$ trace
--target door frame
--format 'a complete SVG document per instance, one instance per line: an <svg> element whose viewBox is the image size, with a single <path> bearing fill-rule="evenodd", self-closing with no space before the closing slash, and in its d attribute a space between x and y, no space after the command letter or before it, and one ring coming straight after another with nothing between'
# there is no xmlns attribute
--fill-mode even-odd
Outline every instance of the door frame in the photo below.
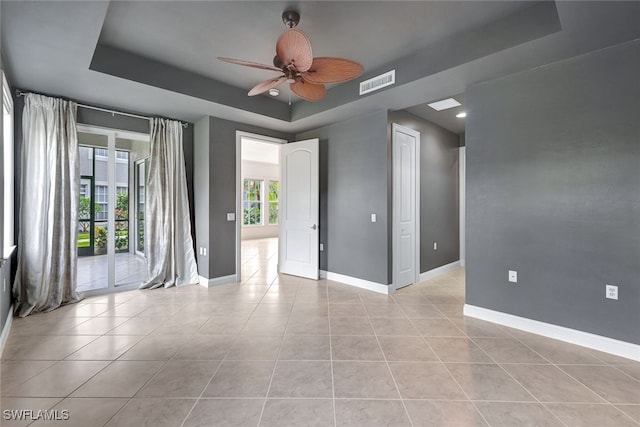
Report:
<svg viewBox="0 0 640 427"><path fill-rule="evenodd" d="M242 178L242 138L248 138L269 144L285 144L289 142L284 139L276 138L248 132L236 130L236 205L235 214L236 232L235 243L236 247L235 264L235 277L236 282L241 282L241 247L242 243L241 239L242 221Z"/></svg>
<svg viewBox="0 0 640 427"><path fill-rule="evenodd" d="M465 240L466 228L466 147L459 147L459 249L459 255L460 265L464 267L465 266L466 252Z"/></svg>
<svg viewBox="0 0 640 427"><path fill-rule="evenodd" d="M415 213L415 257L414 261L415 265L415 273L414 284L419 283L420 269L420 132L396 123L392 123L392 190L392 284L393 290L399 289L397 277L398 273L397 269L399 265L395 261L399 252L397 239L399 232L396 220L396 212L399 207L397 201L395 192L396 184L396 177L394 169L395 163L393 156L397 142L396 135L398 131L412 135L416 137L416 147L414 163L415 163L415 190L413 195L414 199Z"/></svg>
<svg viewBox="0 0 640 427"><path fill-rule="evenodd" d="M115 170L116 162L116 139L127 139L148 142L150 142L150 134L141 133L117 129L78 123L75 128L77 132L89 133L106 136L108 143L107 147L109 154L107 162L107 171ZM138 283L118 285L115 282L115 214L109 214L108 219L108 240L107 255L108 259L107 286L104 288L82 292L84 296L100 295L102 294L137 289L139 285ZM116 206L117 191L110 191L108 200L109 206ZM108 172L108 187L116 189L115 175Z"/></svg>

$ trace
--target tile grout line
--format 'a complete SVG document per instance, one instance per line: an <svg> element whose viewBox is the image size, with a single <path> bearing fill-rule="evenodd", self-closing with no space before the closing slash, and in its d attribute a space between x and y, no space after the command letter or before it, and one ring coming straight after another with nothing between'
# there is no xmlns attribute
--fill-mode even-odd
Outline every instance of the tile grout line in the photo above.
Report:
<svg viewBox="0 0 640 427"><path fill-rule="evenodd" d="M333 415L334 427L337 427L337 421L336 402L335 389L334 368L333 357L332 340L331 321L331 317L329 305L329 288L328 283L326 287L327 308L327 312L329 339L329 347L330 367L331 371L332 393L332 399Z"/></svg>
<svg viewBox="0 0 640 427"><path fill-rule="evenodd" d="M489 359L505 373L523 389L540 405L564 426L569 427L553 412L542 402L526 387L519 381L510 373L499 363L483 348L475 340L479 337L474 337L468 336L468 339L476 345L480 350L486 354ZM533 352L537 354L537 352ZM547 359L543 357L543 359Z"/></svg>
<svg viewBox="0 0 640 427"><path fill-rule="evenodd" d="M446 371L466 397L476 412L483 420L487 425L487 426L491 427L491 425L485 417L483 413L479 410L474 402L470 398L468 394L460 384L459 382L451 372L440 356L438 354L429 344L426 338L420 333L423 340L432 351L437 358L440 364ZM413 327L417 329L412 319L409 319ZM455 328L458 326L454 324Z"/></svg>
<svg viewBox="0 0 640 427"><path fill-rule="evenodd" d="M375 339L382 354L385 364L394 384L402 405L410 425L412 427L414 426L413 421L411 417L404 401L403 396L398 385L393 372L390 367L389 362L380 342L379 338L375 329L372 322L367 309L366 310L366 305L362 300L365 310L365 312L373 330Z"/></svg>
<svg viewBox="0 0 640 427"><path fill-rule="evenodd" d="M291 317L291 313L293 308L293 304L292 304L288 315L286 325L282 335L280 339L280 343L278 351L274 363L274 365L269 382L263 404L259 418L257 426L260 426L268 400L270 391L278 364L280 356L284 342L284 338L286 335L286 331L289 326L289 321ZM299 290L299 286L296 286L296 297ZM269 285L267 292L273 286ZM295 296L294 299L295 302Z"/></svg>
<svg viewBox="0 0 640 427"><path fill-rule="evenodd" d="M213 374L206 384L203 388L198 398L196 398L192 406L185 416L181 424L180 423L180 427L184 426L185 423L191 414L198 403L202 398L202 397L209 386L211 382L219 370L223 363L223 360L220 360L218 365Z"/></svg>

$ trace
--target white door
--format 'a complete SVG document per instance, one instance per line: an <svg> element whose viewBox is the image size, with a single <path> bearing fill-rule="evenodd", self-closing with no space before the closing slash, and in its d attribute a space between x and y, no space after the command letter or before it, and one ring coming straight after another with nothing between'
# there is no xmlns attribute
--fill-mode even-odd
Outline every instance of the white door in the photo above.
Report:
<svg viewBox="0 0 640 427"><path fill-rule="evenodd" d="M393 284L396 289L419 282L419 163L420 134L413 130L399 125L393 124L393 243Z"/></svg>
<svg viewBox="0 0 640 427"><path fill-rule="evenodd" d="M319 139L313 139L281 145L280 166L281 187L280 192L280 227L279 250L279 272L317 280L319 272L319 231L318 227L319 209Z"/></svg>

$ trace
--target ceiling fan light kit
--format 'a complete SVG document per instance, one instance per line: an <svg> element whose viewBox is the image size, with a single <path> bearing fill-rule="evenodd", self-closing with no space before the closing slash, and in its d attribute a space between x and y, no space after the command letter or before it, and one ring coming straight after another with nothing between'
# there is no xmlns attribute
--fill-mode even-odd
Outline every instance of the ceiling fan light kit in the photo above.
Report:
<svg viewBox="0 0 640 427"><path fill-rule="evenodd" d="M362 65L349 59L330 57L318 57L314 58L310 41L306 34L295 27L299 24L300 16L296 11L288 10L282 13L282 19L287 29L279 37L276 44L276 55L273 60L273 66L247 61L223 57L218 57L219 60L238 65L279 72L280 76L261 82L250 90L248 95L253 96L268 92L274 97L272 91L279 85L285 82L289 83L291 91L301 98L308 101L318 101L326 97L326 89L325 84L342 83L359 77L363 72Z"/></svg>

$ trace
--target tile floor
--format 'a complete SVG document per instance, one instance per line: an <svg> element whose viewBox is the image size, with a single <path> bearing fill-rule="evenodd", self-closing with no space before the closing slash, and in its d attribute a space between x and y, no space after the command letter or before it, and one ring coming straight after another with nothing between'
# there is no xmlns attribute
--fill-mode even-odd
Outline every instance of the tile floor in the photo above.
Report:
<svg viewBox="0 0 640 427"><path fill-rule="evenodd" d="M134 291L91 298L49 313L16 320L1 359L1 409L68 410L69 421L36 422L31 425L85 426L338 426L640 426L640 363L468 318L462 316L465 277L462 269L385 296L324 280L316 282L276 274L275 265L276 245L271 239L246 243L243 283L207 289L197 286L149 291ZM2 426L22 426L30 423L2 420Z"/></svg>

